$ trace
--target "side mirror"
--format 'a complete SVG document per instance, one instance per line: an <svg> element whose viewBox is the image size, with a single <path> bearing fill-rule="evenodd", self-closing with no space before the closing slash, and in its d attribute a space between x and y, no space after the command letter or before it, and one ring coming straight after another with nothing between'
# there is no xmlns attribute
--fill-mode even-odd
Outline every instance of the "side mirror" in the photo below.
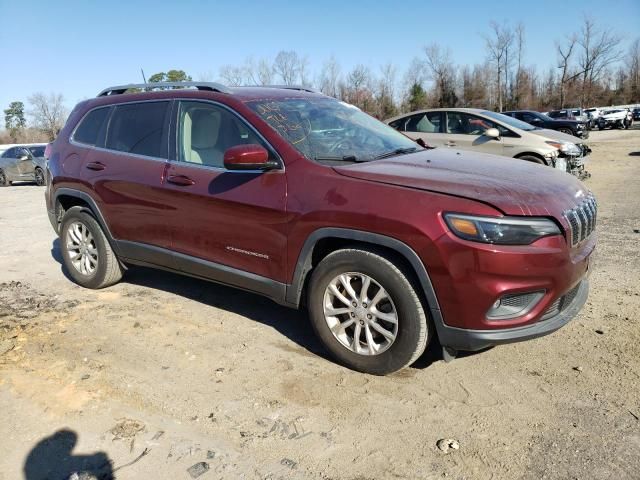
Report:
<svg viewBox="0 0 640 480"><path fill-rule="evenodd" d="M231 147L224 152L224 165L227 170L269 170L277 167L278 163L268 160L269 154L265 148L256 144L248 144Z"/></svg>
<svg viewBox="0 0 640 480"><path fill-rule="evenodd" d="M434 147L428 144L421 138L417 138L415 141L417 144L426 149L432 149L436 147Z"/></svg>
<svg viewBox="0 0 640 480"><path fill-rule="evenodd" d="M485 129L484 135L490 138L497 139L500 137L500 133L498 129L496 128L490 128L486 130Z"/></svg>

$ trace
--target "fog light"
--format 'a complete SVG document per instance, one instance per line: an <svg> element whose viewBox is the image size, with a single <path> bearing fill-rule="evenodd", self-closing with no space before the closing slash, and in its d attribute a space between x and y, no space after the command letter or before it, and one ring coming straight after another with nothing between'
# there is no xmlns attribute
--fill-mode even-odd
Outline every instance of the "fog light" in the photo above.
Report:
<svg viewBox="0 0 640 480"><path fill-rule="evenodd" d="M534 308L537 303L541 300L544 295L545 291L539 291L516 294L510 294L504 295L494 302L486 315L487 319L494 320L501 320L510 319L524 315Z"/></svg>

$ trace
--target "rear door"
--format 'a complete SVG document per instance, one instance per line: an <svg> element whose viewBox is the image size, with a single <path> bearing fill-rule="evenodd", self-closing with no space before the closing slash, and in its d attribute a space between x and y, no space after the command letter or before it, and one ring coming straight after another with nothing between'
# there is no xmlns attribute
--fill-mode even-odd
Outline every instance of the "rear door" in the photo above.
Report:
<svg viewBox="0 0 640 480"><path fill-rule="evenodd" d="M446 140L443 128L443 119L444 113L440 111L434 111L432 112L425 112L405 117L401 126L402 130L406 135L415 140L421 139L430 146L437 147L441 147L445 145Z"/></svg>
<svg viewBox="0 0 640 480"><path fill-rule="evenodd" d="M177 150L170 164L165 182L165 188L172 198L169 220L173 230L173 249L188 256L181 267L190 273L210 276L207 270L211 265L197 261L211 262L284 282L286 269L286 176L283 168L270 171L229 171L224 168L223 160L224 152L231 147L244 144L260 144L268 150L272 159L282 163L276 153L256 131L234 112L222 105L208 101L179 101L177 112Z"/></svg>
<svg viewBox="0 0 640 480"><path fill-rule="evenodd" d="M7 150L3 153L1 157L0 166L3 170L6 176L9 181L16 179L19 175L17 165L17 153L18 149L16 147L12 147Z"/></svg>
<svg viewBox="0 0 640 480"><path fill-rule="evenodd" d="M168 248L171 244L171 235L166 219L171 208L171 200L161 185L167 165L169 124L171 101L147 101L143 102L119 104L108 109L102 108L89 113L82 121L73 136L73 143L86 146L81 168L83 179L94 189L94 195L105 218L113 237L124 242L121 248L125 257L136 257L142 260L150 260L146 254L141 258L142 247L154 246Z"/></svg>
<svg viewBox="0 0 640 480"><path fill-rule="evenodd" d="M503 138L494 138L484 135L485 131L490 128L497 128L501 130L497 124L487 119L466 112L450 111L446 111L446 125L445 146L456 149L469 150L498 155L503 155Z"/></svg>

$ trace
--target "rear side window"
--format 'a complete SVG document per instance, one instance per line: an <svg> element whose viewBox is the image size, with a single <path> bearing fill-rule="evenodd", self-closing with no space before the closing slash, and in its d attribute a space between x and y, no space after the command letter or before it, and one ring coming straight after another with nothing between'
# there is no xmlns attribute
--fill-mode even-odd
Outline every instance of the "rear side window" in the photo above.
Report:
<svg viewBox="0 0 640 480"><path fill-rule="evenodd" d="M77 142L93 146L97 144L99 134L107 118L109 111L109 107L105 107L96 109L90 112L82 119L73 136L73 140Z"/></svg>
<svg viewBox="0 0 640 480"><path fill-rule="evenodd" d="M163 140L162 134L169 102L145 102L147 103L129 104L116 106L110 121L106 144L106 148L128 153L154 157L167 158L166 144Z"/></svg>

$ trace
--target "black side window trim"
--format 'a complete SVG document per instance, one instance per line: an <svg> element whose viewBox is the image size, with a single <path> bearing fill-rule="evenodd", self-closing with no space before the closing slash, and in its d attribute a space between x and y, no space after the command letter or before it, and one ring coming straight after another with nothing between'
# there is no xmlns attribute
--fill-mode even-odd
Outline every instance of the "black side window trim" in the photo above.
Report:
<svg viewBox="0 0 640 480"><path fill-rule="evenodd" d="M227 171L226 169L219 167L205 165L201 165L180 161L177 156L179 148L178 144L180 140L178 136L178 127L180 107L180 102L195 102L212 105L226 110L237 118L260 139L261 139L269 152L279 164L278 170L284 170L284 163L279 153L257 129L252 123L247 120L235 110L227 105L216 101L193 98L176 98L171 113L171 125L169 137L170 151L169 161L183 166L193 166L199 168L206 168L221 171Z"/></svg>

